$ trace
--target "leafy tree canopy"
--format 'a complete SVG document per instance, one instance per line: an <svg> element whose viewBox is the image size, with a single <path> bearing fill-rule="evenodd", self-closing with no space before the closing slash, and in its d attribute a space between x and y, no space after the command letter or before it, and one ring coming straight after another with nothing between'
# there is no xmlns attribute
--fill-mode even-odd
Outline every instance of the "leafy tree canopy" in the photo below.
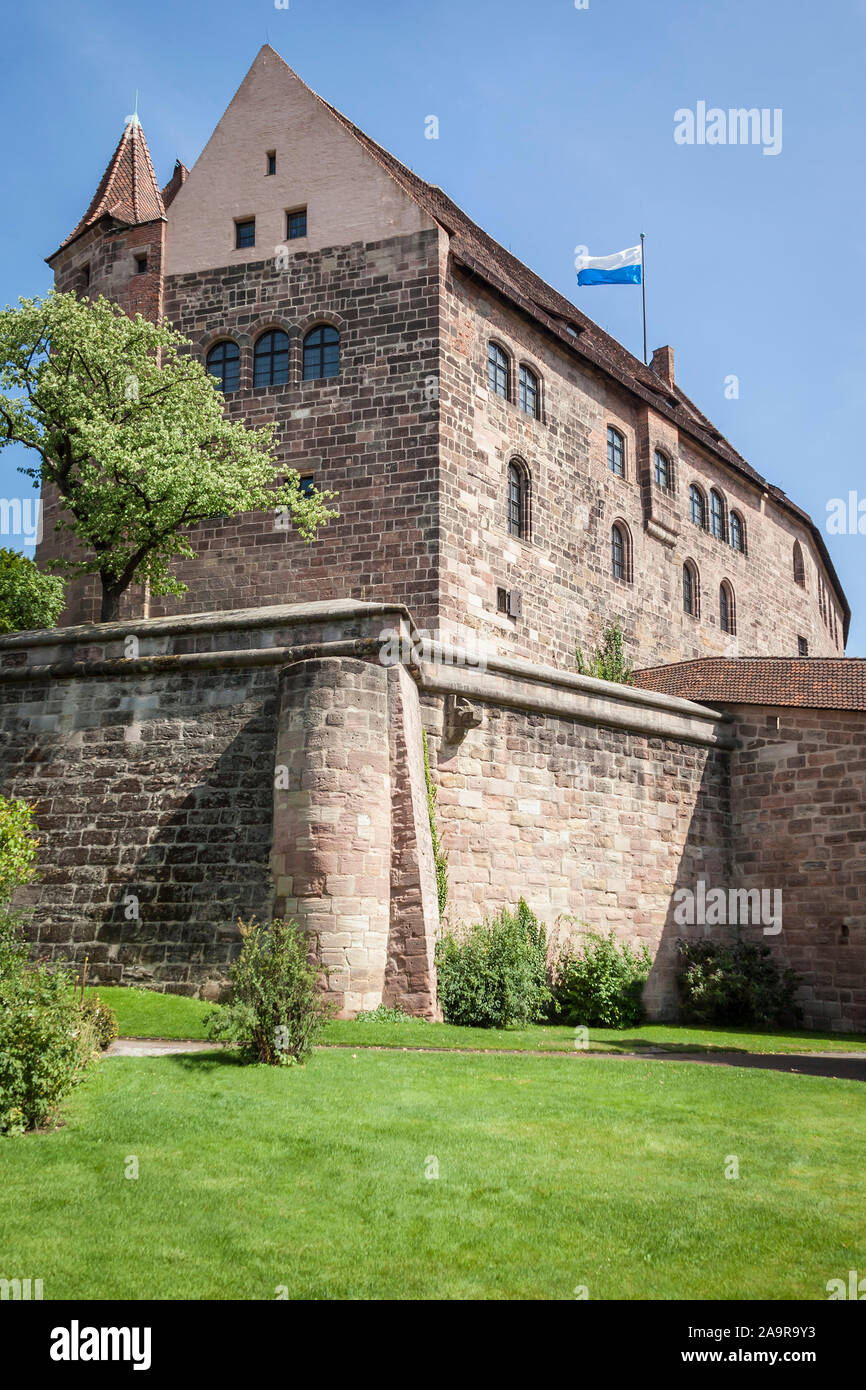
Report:
<svg viewBox="0 0 866 1390"><path fill-rule="evenodd" d="M46 628L54 625L64 605L64 583L60 578L42 572L31 559L20 553L9 549L0 549L0 633Z"/></svg>
<svg viewBox="0 0 866 1390"><path fill-rule="evenodd" d="M38 458L22 471L37 485L53 484L59 491L62 509L58 526L72 532L80 544L80 558L55 564L72 574L99 574L103 593L102 620L118 617L120 596L130 584L147 582L154 594L181 594L186 588L171 571L177 556L193 556L189 530L204 519L263 509L279 509L307 543L337 513L326 505L334 493L301 494L299 474L277 468L273 425L254 429L224 416L224 399L181 333L140 317L130 318L111 301L53 292L43 299L26 299L0 313L0 448L13 441L26 445Z"/></svg>

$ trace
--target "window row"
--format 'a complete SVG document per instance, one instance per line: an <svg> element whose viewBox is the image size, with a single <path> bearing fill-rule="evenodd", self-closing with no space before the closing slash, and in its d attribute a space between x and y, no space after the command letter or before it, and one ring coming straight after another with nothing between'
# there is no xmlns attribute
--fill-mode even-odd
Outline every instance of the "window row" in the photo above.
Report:
<svg viewBox="0 0 866 1390"><path fill-rule="evenodd" d="M286 384L289 380L289 335L281 330L269 330L260 335L254 344L253 355L253 386L257 388ZM316 380L333 378L339 375L341 342L338 330L330 325L319 325L306 334L303 340L303 380ZM207 371L214 379L216 387L226 396L240 389L240 347L232 338L216 343L208 352L206 360Z"/></svg>
<svg viewBox="0 0 866 1390"><path fill-rule="evenodd" d="M612 578L631 584L634 578L631 534L627 525L621 521L616 521L611 528L610 539L611 555L610 566ZM695 618L699 618L701 609L701 589L697 566L690 560L684 564L682 572L682 599L684 612ZM736 635L736 605L733 587L728 580L723 580L719 589L719 622L721 630L730 635Z"/></svg>
<svg viewBox="0 0 866 1390"><path fill-rule="evenodd" d="M303 207L286 211L285 236L286 240L301 239L307 237L307 207ZM235 220L235 249L248 249L256 246L256 222L254 217ZM269 168L268 173L276 173L274 161L274 169Z"/></svg>
<svg viewBox="0 0 866 1390"><path fill-rule="evenodd" d="M488 346L488 376L489 388L492 393L508 401L513 401L512 360L505 350L496 343L491 341ZM540 380L537 374L525 364L520 364L517 379L517 404L522 412L536 419L541 418L541 397Z"/></svg>
<svg viewBox="0 0 866 1390"><path fill-rule="evenodd" d="M699 485L692 483L689 494L690 516L692 522L721 541L728 542L735 551L746 554L745 523L740 513L731 509L729 514L723 496L716 488L711 489L708 503L705 495ZM616 427L609 425L607 429L607 463L611 472L621 478L627 477L625 436ZM672 494L675 490L674 466L671 458L662 449L654 449L653 476L655 486L664 492Z"/></svg>

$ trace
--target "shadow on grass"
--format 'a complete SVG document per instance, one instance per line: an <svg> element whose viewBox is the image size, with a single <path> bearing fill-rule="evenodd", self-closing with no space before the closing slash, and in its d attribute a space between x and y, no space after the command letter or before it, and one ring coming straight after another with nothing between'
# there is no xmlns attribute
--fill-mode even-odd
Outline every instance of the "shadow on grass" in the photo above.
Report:
<svg viewBox="0 0 866 1390"><path fill-rule="evenodd" d="M167 1053L162 1060L183 1070L199 1073L207 1073L223 1068L235 1068L253 1065L244 1059L239 1051L225 1049L212 1052L202 1051L190 1053Z"/></svg>
<svg viewBox="0 0 866 1390"><path fill-rule="evenodd" d="M680 1043L664 1042L641 1038L629 1038L613 1041L606 1041L602 1044L606 1049L626 1052L639 1050L665 1053L710 1054L722 1052L748 1054L749 1049L730 1043L710 1044L695 1042Z"/></svg>

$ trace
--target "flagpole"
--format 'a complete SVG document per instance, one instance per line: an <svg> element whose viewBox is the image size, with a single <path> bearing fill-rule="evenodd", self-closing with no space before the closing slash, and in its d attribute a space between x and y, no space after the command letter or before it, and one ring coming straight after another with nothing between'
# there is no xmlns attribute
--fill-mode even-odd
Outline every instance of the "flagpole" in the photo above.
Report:
<svg viewBox="0 0 866 1390"><path fill-rule="evenodd" d="M641 274L642 296L643 318L643 360L646 365L648 360L647 349L646 308L645 277L645 236L642 232L640 235L641 243Z"/></svg>

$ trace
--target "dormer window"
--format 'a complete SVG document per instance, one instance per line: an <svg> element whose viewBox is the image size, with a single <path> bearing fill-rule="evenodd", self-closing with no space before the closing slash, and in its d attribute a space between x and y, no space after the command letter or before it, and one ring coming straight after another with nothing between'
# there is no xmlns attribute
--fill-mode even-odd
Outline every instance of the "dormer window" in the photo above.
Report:
<svg viewBox="0 0 866 1390"><path fill-rule="evenodd" d="M271 176L276 174L276 151L268 151L266 157L267 162L266 173L267 176Z"/></svg>

